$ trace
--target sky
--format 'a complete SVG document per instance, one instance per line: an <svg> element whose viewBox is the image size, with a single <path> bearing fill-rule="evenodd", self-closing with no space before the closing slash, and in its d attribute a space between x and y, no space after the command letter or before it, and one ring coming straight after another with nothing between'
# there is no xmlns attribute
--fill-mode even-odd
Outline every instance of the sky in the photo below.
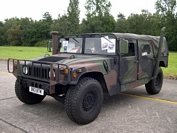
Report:
<svg viewBox="0 0 177 133"><path fill-rule="evenodd" d="M48 11L52 17L53 19L57 19L59 14L62 15L65 13L67 13L67 8L69 4L69 0L3 0L3 2L1 2L0 9L0 21L4 21L4 19L15 17L19 18L23 18L26 17L31 18L34 20L38 20L42 19L42 15L46 12ZM155 8L155 2L158 0L108 0L110 1L112 5L110 13L114 16L115 19L117 19L117 14L118 16L119 12L124 14L127 18L131 13L135 13L140 14L142 9L148 10L149 12L153 13L156 11ZM79 0L80 16L80 20L81 20L86 17L85 16L86 11L84 6L86 2L86 0Z"/></svg>

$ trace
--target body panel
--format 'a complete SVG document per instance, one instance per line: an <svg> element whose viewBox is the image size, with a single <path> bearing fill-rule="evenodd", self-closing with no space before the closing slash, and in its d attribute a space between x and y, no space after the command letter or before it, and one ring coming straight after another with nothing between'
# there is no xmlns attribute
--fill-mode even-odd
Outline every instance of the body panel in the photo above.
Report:
<svg viewBox="0 0 177 133"><path fill-rule="evenodd" d="M68 89L66 88L71 85L76 85L82 77L90 75L88 76L96 77L94 74L99 74L101 77L97 77L97 80L105 83L105 88L110 95L113 95L127 90L147 83L152 79L157 57L157 53L159 46L159 36L141 35L134 34L128 33L111 33L107 34L89 33L78 36L83 40L78 42L72 35L72 46L71 50L76 53L70 53L62 49L63 52L59 52L61 44L60 39L57 47L55 43L55 48L52 56L41 57L31 60L21 60L13 59L13 63L15 61L19 62L17 66L13 68L13 74L17 77L23 81L27 82L27 85L34 83L38 85L42 84L42 89L49 88L45 91L49 90L49 94L52 94L56 92L56 89L61 89L57 87L58 85L62 88ZM160 66L168 67L168 49L167 42L164 36L162 48L160 56ZM104 43L104 46L101 46L101 53L93 53L92 42L87 41L87 47L85 47L85 38L96 38L96 43L102 43L102 39L109 44ZM119 39L124 39L128 41L129 45L129 53L125 54L120 54L119 47ZM24 74L24 66L27 66L29 72L28 74ZM86 53L86 48L90 48L91 53ZM66 41L69 37L69 35L64 39L65 43L70 43ZM63 75L63 72L67 69L68 73ZM79 53L75 51L75 45L79 51ZM109 45L110 50L106 49L107 45ZM102 76L103 81L100 81ZM62 37L58 38L61 39Z"/></svg>

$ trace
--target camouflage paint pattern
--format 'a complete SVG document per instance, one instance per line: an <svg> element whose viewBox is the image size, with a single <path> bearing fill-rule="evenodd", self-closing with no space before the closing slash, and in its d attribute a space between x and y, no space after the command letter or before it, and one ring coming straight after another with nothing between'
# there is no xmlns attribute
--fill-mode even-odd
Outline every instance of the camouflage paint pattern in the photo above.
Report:
<svg viewBox="0 0 177 133"><path fill-rule="evenodd" d="M49 86L49 93L54 95L56 88L54 87L58 84L65 86L68 85L73 85L78 83L81 77L88 73L101 73L105 82L108 91L111 96L119 92L122 92L128 89L130 89L149 82L152 78L152 74L155 64L155 57L157 52L158 46L158 41L159 37L144 35L139 35L127 33L113 33L117 40L117 42L121 38L132 40L138 50L135 49L135 56L129 57L124 57L117 55L111 56L95 55L75 54L73 58L70 58L73 54L61 53L55 53L51 56L44 57L40 57L30 61L26 60L17 60L18 64L17 68L14 67L12 73L17 77L21 77L25 79L29 78L35 82L36 79L42 82L48 82ZM31 62L32 65L35 61L37 66L38 63L38 69L36 70L42 71L42 69L45 64L50 66L49 68L50 74L50 78L45 79L32 76L33 75L25 75L22 71L24 63L28 66ZM149 55L145 57L141 56L141 48L145 44L149 42L150 40L151 48L154 52ZM164 41L162 51L166 56L168 61L168 48L164 37ZM68 69L69 73L64 75L61 70ZM76 71L78 77L74 78L73 75ZM81 69L81 72L77 71ZM33 67L36 68L35 64ZM30 62L29 64L25 62Z"/></svg>
<svg viewBox="0 0 177 133"><path fill-rule="evenodd" d="M118 38L133 39L144 40L151 41L154 51L155 55L154 55L155 57L158 51L159 46L159 42L160 36L143 35L139 35L130 33L114 33L117 38L120 39ZM168 48L166 39L164 36L164 39L161 52L166 55L168 54Z"/></svg>

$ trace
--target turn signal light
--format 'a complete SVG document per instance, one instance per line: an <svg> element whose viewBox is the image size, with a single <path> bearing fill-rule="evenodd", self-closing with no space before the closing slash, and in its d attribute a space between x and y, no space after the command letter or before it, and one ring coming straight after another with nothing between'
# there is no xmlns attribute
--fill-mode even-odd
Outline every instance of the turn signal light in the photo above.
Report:
<svg viewBox="0 0 177 133"><path fill-rule="evenodd" d="M75 78L77 77L77 73L75 71L73 74L74 79Z"/></svg>
<svg viewBox="0 0 177 133"><path fill-rule="evenodd" d="M69 71L68 69L64 69L64 74L67 75L68 75Z"/></svg>
<svg viewBox="0 0 177 133"><path fill-rule="evenodd" d="M65 68L61 68L60 71L61 74L68 75L69 74L69 70L67 68L63 69Z"/></svg>
<svg viewBox="0 0 177 133"><path fill-rule="evenodd" d="M14 67L17 67L18 64L17 60L14 60L14 64L13 62Z"/></svg>

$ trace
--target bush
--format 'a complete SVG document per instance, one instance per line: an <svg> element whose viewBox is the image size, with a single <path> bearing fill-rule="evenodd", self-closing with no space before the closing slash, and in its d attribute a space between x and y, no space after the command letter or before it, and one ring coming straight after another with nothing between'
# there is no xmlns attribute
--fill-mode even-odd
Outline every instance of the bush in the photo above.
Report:
<svg viewBox="0 0 177 133"><path fill-rule="evenodd" d="M48 40L43 40L38 42L34 45L37 47L47 47Z"/></svg>

